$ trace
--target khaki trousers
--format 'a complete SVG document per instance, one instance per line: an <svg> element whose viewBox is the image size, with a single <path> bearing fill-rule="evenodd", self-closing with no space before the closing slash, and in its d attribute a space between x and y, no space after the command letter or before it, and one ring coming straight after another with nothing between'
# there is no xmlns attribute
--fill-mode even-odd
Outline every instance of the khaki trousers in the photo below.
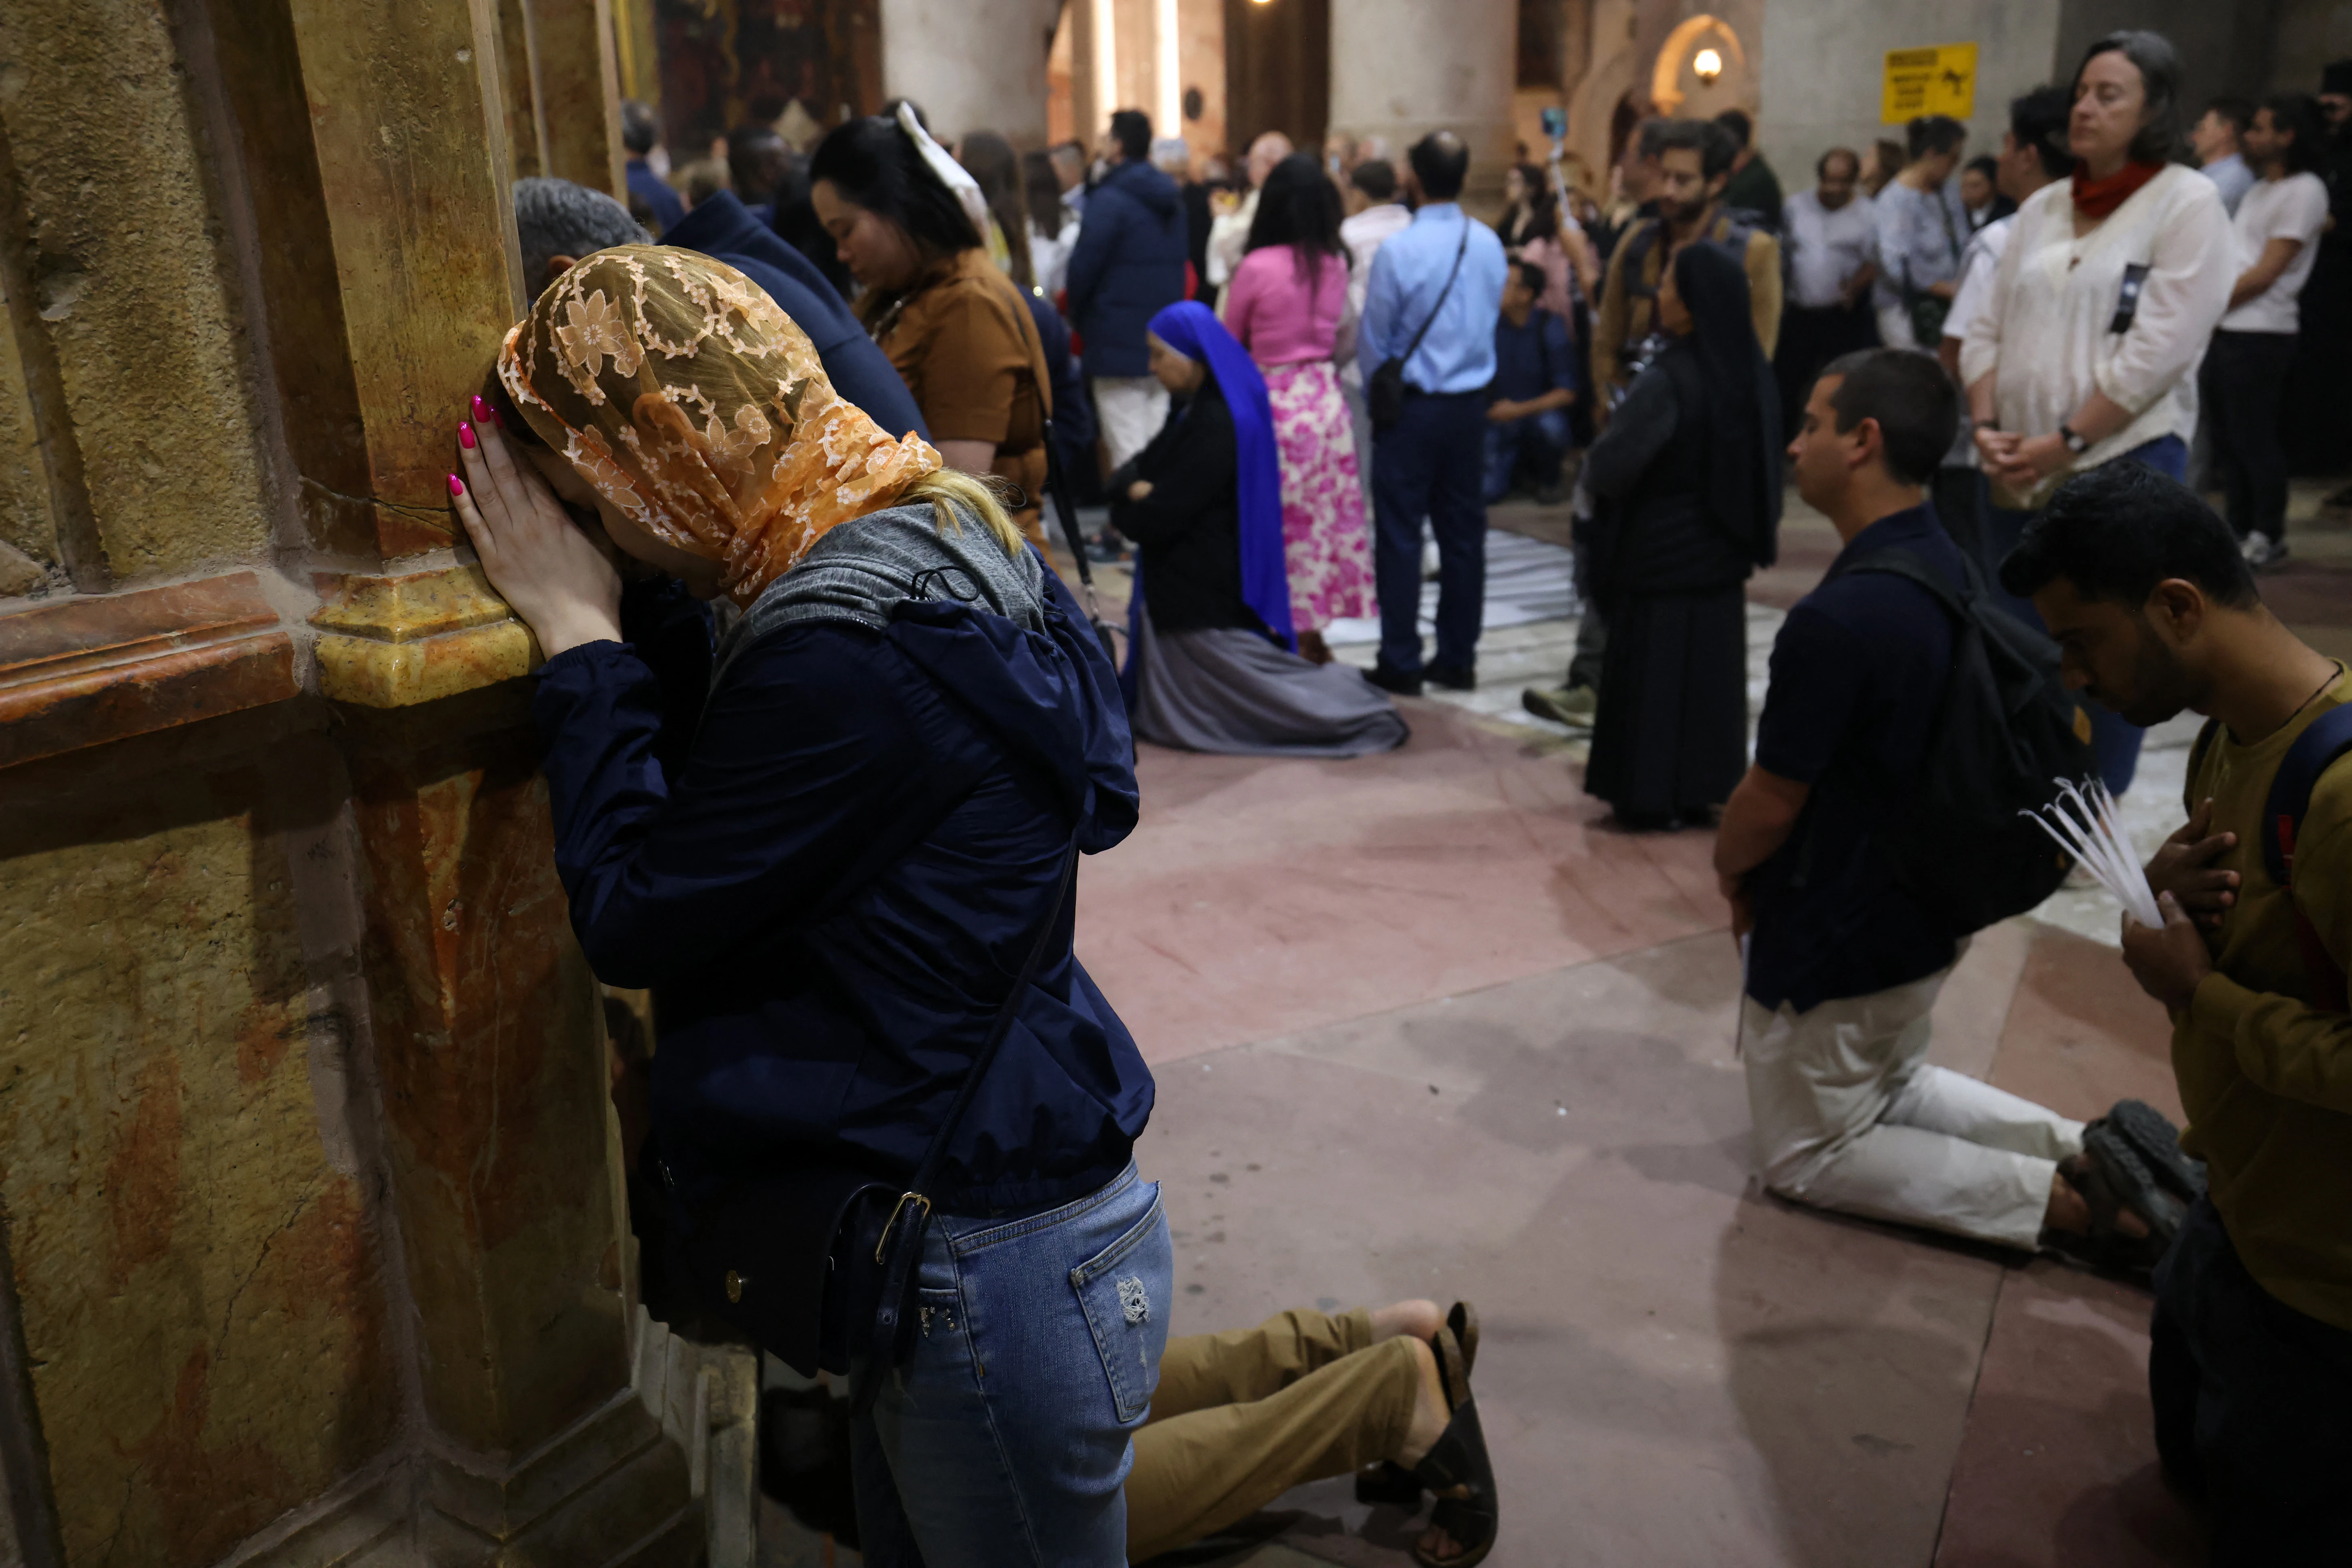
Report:
<svg viewBox="0 0 2352 1568"><path fill-rule="evenodd" d="M1373 1343L1369 1310L1359 1309L1337 1317L1303 1310L1282 1312L1253 1329L1172 1339L1166 1344L1148 1423L1134 1436L1134 1463L1126 1482L1129 1557L1139 1561L1201 1539L1251 1515L1296 1485L1352 1471L1395 1454L1407 1437L1420 1378L1412 1342L1402 1336Z"/></svg>
<svg viewBox="0 0 2352 1568"><path fill-rule="evenodd" d="M2028 1251L2036 1249L2056 1163L2080 1150L2084 1125L1985 1083L1926 1062L1933 1005L1950 968L1868 996L1825 1000L1801 1015L1785 1003L1773 1012L1743 996L1741 1037L1759 1173L1769 1191L1807 1205L1951 1233Z"/></svg>

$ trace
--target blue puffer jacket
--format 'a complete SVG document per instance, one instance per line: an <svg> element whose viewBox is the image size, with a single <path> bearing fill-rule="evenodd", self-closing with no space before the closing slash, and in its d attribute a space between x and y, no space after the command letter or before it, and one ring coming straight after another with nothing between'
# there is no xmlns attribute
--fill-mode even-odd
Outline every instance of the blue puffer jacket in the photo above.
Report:
<svg viewBox="0 0 2352 1568"><path fill-rule="evenodd" d="M1145 328L1153 314L1183 298L1188 233L1179 188L1168 175L1146 163L1129 161L1118 163L1089 195L1066 276L1071 318L1083 343L1083 366L1089 376L1129 377L1150 374Z"/></svg>

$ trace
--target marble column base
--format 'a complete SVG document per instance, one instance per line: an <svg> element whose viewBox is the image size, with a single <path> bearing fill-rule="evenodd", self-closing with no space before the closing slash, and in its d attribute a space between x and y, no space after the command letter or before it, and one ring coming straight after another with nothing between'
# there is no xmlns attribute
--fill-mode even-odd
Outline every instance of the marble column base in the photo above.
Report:
<svg viewBox="0 0 2352 1568"><path fill-rule="evenodd" d="M255 1538L227 1560L236 1568L752 1568L757 1503L758 1359L748 1349L701 1345L675 1335L638 1308L635 1316L633 1385L537 1451L518 1459L461 1453L430 1437Z"/></svg>

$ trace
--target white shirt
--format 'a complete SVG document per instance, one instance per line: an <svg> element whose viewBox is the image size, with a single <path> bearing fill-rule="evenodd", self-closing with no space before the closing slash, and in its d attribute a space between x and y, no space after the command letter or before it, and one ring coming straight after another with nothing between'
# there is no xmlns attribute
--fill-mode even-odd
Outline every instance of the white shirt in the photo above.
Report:
<svg viewBox="0 0 2352 1568"><path fill-rule="evenodd" d="M1356 313L1360 315L1375 254L1384 241L1411 225L1412 214L1400 201L1379 204L1342 221L1338 233L1350 258L1349 304Z"/></svg>
<svg viewBox="0 0 2352 1568"><path fill-rule="evenodd" d="M1986 309L1991 298L2000 259L2015 223L2015 215L1985 225L1973 236L1962 255L1958 286L1942 328L1942 336L1965 342L1970 326ZM1944 460L1947 467L1974 467L1980 466L1970 422L1963 418L1954 447Z"/></svg>
<svg viewBox="0 0 2352 1568"><path fill-rule="evenodd" d="M1027 231L1033 273L1047 301L1052 302L1066 286L1067 264L1081 227L1080 221L1065 205L1062 223L1056 233L1048 237L1031 218Z"/></svg>
<svg viewBox="0 0 2352 1568"><path fill-rule="evenodd" d="M1259 189L1251 188L1232 213L1213 217L1206 244L1207 286L1222 289L1231 279L1234 269L1239 265L1258 204Z"/></svg>
<svg viewBox="0 0 2352 1568"><path fill-rule="evenodd" d="M2230 310L2220 321L2222 331L2292 334L2299 330L2299 296L2315 266L2319 235L2330 210L2326 184L2315 174L2299 173L2279 180L2263 179L2252 185L2240 203L2233 223L2238 274L2256 265L2272 239L2291 239L2302 242L2290 263L2268 289Z"/></svg>
<svg viewBox="0 0 2352 1568"><path fill-rule="evenodd" d="M2095 466L2169 434L2189 440L2197 419L2196 374L2236 276L2231 225L2215 185L2197 172L2175 164L2161 170L2095 228L2076 238L2071 181L2057 181L2031 196L2017 214L1993 282L1993 297L1969 327L1962 353L1963 385L1994 374L1995 409L2001 429L2031 437L2053 435L2096 390L2134 416L2123 429L2095 444L2072 466L2075 470ZM2145 268L2128 330L2114 331L2127 269ZM2037 509L2067 474L2063 469L2026 492L1999 498L2004 506Z"/></svg>
<svg viewBox="0 0 2352 1568"><path fill-rule="evenodd" d="M1870 196L1857 190L1843 206L1833 210L1823 207L1816 191L1806 190L1787 197L1783 206L1784 242L1789 251L1791 282L1789 303L1814 310L1843 307L1845 282L1878 258L1874 205Z"/></svg>

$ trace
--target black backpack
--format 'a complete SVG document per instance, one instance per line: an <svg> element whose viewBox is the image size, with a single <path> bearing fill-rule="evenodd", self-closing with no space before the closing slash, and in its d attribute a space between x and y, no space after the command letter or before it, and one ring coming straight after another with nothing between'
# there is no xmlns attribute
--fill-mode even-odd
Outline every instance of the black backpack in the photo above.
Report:
<svg viewBox="0 0 2352 1568"><path fill-rule="evenodd" d="M1910 580L1927 591L1954 619L1951 662L1916 786L1905 798L1883 787L1864 792L1881 805L1872 813L1874 835L1889 854L1902 886L1956 935L1966 934L2038 906L2060 887L2073 863L2023 812L2042 810L2057 798L2057 780L2081 780L2095 771L2090 715L2061 682L2057 646L1990 600L1974 563L1962 557L1968 583L1958 592L1919 555L1886 549L1857 561L1845 571L1885 573Z"/></svg>

